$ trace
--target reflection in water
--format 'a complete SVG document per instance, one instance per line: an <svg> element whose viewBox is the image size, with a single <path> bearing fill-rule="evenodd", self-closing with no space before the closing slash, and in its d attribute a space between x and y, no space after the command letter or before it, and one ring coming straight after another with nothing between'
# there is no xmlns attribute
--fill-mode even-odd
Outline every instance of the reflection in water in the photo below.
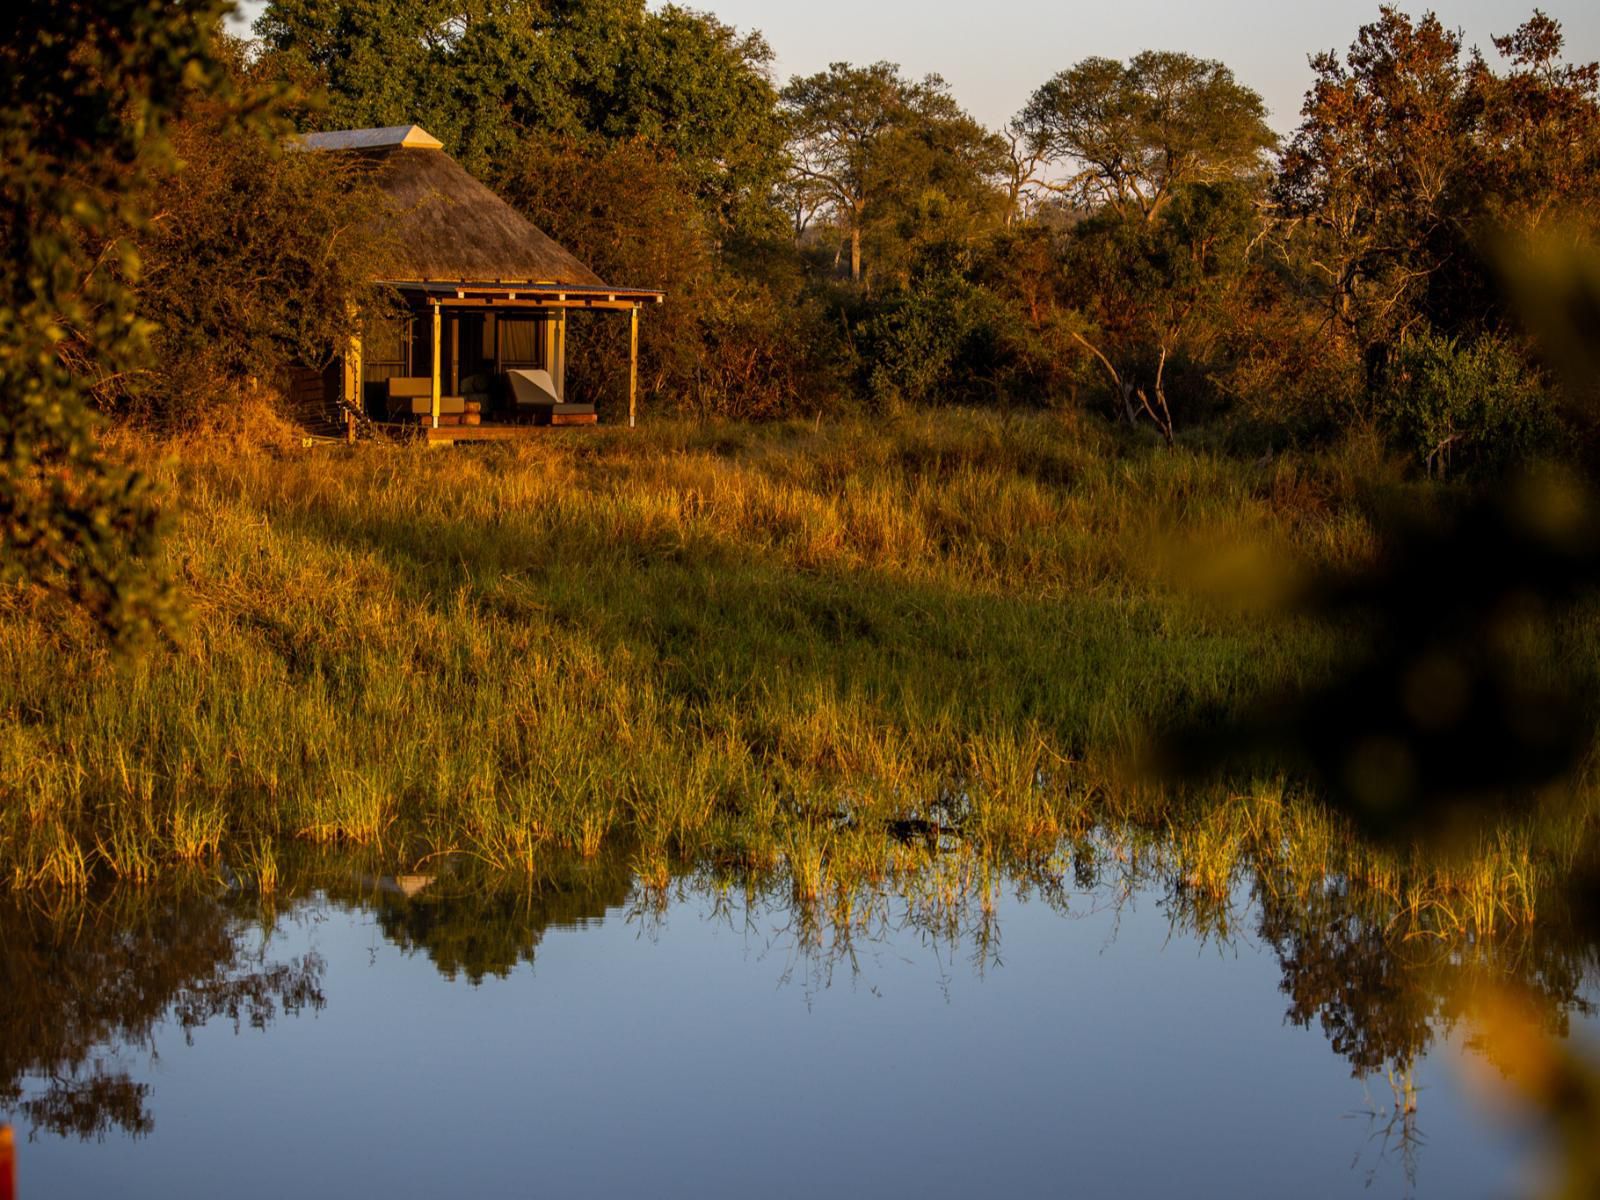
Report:
<svg viewBox="0 0 1600 1200"><path fill-rule="evenodd" d="M1550 1032L1565 1037L1571 1016L1596 1011L1586 992L1593 993L1600 960L1593 945L1554 929L1521 930L1480 942L1447 942L1431 937L1395 937L1385 913L1362 903L1343 882L1330 881L1322 886L1291 894L1255 887L1259 937L1273 948L1283 971L1282 991L1291 999L1287 1017L1302 1028L1318 1023L1334 1051L1349 1062L1357 1075L1406 1074L1440 1034L1473 1012L1485 987L1512 984L1535 998Z"/></svg>
<svg viewBox="0 0 1600 1200"><path fill-rule="evenodd" d="M520 887L486 886L486 881L449 872L429 879L426 887L389 885L386 879L365 879L354 889L335 886L325 889L329 898L372 910L385 937L407 953L423 953L448 980L463 977L475 986L491 976L505 978L520 964L531 962L546 928L580 927L627 903L634 883L625 858L611 856L592 860L570 860L552 864L549 875Z"/></svg>
<svg viewBox="0 0 1600 1200"><path fill-rule="evenodd" d="M932 946L943 964L981 974L1001 958L1001 893L1045 905L1065 918L1110 910L1113 920L1134 897L1158 897L1172 930L1226 948L1244 940L1270 949L1280 968L1289 1021L1323 1031L1331 1047L1368 1086L1373 1142L1403 1158L1409 1175L1420 1140L1411 1071L1433 1042L1467 1013L1480 982L1517 983L1538 996L1549 1027L1562 1031L1571 1013L1588 1012L1597 972L1594 947L1549 929L1477 944L1395 936L1384 905L1334 879L1303 886L1243 868L1226 889L1198 887L1158 841L1103 835L1060 846L1057 855L1001 863L949 837L933 844L889 838L850 862L833 862L821 888L810 873L704 864L685 869L665 888L638 885L623 854L554 862L539 880L496 881L461 860L434 863L427 876L385 877L328 859L306 864L286 876L285 915L337 907L370 915L383 937L406 953L424 956L444 978L477 984L532 963L548 929L578 928L620 910L648 937L656 933L673 896L696 899L715 921L758 934L778 955L774 974L813 991L863 977L867 950ZM278 1015L322 1007L323 962L315 955L271 962L238 894L123 892L94 903L53 912L19 903L0 907L0 1103L36 1130L84 1138L149 1132L148 1086L116 1065L123 1050L153 1050L152 1032L165 1020L188 1032L216 1018L263 1028Z"/></svg>
<svg viewBox="0 0 1600 1200"><path fill-rule="evenodd" d="M322 1007L322 962L313 955L282 963L269 962L264 951L248 949L247 926L212 894L124 891L51 910L16 899L0 903L0 1111L11 1110L34 1130L89 1139L114 1131L139 1136L154 1128L146 1106L150 1089L118 1064L119 1054L129 1050L155 1051L152 1034L159 1023L171 1022L187 1035L216 1018L264 1029L278 1014Z"/></svg>

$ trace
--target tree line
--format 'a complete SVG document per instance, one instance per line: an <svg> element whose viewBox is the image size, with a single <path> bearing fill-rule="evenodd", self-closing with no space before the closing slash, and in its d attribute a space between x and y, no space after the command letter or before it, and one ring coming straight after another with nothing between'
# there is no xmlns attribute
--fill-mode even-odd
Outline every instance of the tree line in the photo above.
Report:
<svg viewBox="0 0 1600 1200"><path fill-rule="evenodd" d="M1528 456L1584 452L1588 439L1504 299L1499 266L1523 245L1572 246L1591 240L1600 210L1600 67L1567 61L1560 25L1537 10L1482 54L1436 16L1383 7L1343 51L1318 53L1297 129L1279 140L1260 96L1222 63L1171 50L1065 65L997 132L968 115L941 77L909 78L894 63L841 64L779 84L767 42L702 13L635 0L270 0L247 42L223 33L224 1L30 0L2 37L0 231L9 244L0 303L8 563L28 562L68 590L120 596L115 559L93 548L148 539L149 504L93 451L92 410L184 423L342 342L383 251L362 186L324 158L282 152L292 130L422 124L471 170L611 281L666 289L671 301L644 326L642 383L657 406L739 419L947 403L1082 409L1167 442L1188 437L1256 453L1373 432L1420 473L1493 474ZM623 349L598 326L574 328L572 386L605 399L623 380Z"/></svg>
<svg viewBox="0 0 1600 1200"><path fill-rule="evenodd" d="M841 64L777 85L766 41L701 13L625 0L271 0L248 69L320 100L291 114L304 127L424 124L469 167L612 280L666 288L674 301L645 337L646 384L660 401L697 412L754 418L852 405L959 403L1086 407L1169 439L1203 428L1266 447L1316 442L1362 424L1435 475L1483 471L1574 438L1547 399L1548 382L1501 297L1495 257L1531 238L1589 238L1600 207L1600 67L1566 62L1560 25L1537 10L1483 54L1437 17L1382 7L1343 53L1318 53L1298 127L1286 141L1273 134L1262 98L1222 63L1175 51L1147 51L1125 61L1090 56L1042 82L1001 132L972 119L941 77L909 78L893 63ZM574 357L584 387L613 387L621 364L602 344Z"/></svg>

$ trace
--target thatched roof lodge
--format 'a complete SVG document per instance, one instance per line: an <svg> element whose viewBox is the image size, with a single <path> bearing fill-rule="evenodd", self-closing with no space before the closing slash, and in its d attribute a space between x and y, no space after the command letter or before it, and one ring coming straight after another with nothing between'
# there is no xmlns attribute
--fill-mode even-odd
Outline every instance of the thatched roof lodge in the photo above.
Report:
<svg viewBox="0 0 1600 1200"><path fill-rule="evenodd" d="M636 413L639 310L664 300L657 290L611 286L449 157L439 141L415 125L312 134L296 139L300 150L358 155L385 198L386 277L378 281L394 289L403 303L399 319L368 320L365 337L350 347L335 372L319 378L317 386L332 394L352 433L360 422L417 430L433 442L520 437L537 425L594 424L594 406L566 393L567 316L575 309L628 312L631 355L630 424Z"/></svg>

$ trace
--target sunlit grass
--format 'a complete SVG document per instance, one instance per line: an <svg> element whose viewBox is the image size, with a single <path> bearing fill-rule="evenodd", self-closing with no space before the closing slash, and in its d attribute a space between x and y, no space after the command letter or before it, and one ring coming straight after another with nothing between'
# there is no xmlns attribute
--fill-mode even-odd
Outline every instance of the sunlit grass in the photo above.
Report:
<svg viewBox="0 0 1600 1200"><path fill-rule="evenodd" d="M545 853L628 847L640 875L661 884L680 861L786 872L796 898L850 908L836 881L894 869L848 830L883 831L907 822L959 827L965 843L1012 857L1041 856L1105 823L1168 823L1190 887L1223 897L1245 861L1271 859L1277 885L1306 888L1338 871L1361 877L1424 925L1484 932L1531 918L1550 869L1524 830L1485 845L1475 867L1450 874L1366 850L1314 806L1264 793L1184 803L1128 785L1119 772L1156 720L1240 703L1268 684L1311 672L1332 651L1326 633L1191 592L1169 560L1223 530L1264 550L1285 572L1360 559L1371 547L1349 465L1337 457L1250 465L1191 451L1149 452L1055 416L1006 417L958 411L916 415L888 425L661 426L472 451L433 452L376 446L271 453L228 445L135 445L174 498L168 553L192 614L181 643L130 662L113 659L82 626L21 590L0 595L0 868L15 886L78 886L103 872L142 882L178 861L247 860L266 886L272 845L289 840L369 849L398 859L458 851L496 870L531 872Z"/></svg>

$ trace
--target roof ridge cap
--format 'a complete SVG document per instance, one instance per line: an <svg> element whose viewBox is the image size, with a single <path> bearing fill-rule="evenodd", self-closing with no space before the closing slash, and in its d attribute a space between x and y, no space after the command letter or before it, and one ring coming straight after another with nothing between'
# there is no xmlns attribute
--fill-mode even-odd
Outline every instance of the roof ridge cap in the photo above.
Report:
<svg viewBox="0 0 1600 1200"><path fill-rule="evenodd" d="M294 148L313 150L344 150L398 148L443 150L443 143L418 124L324 131L295 135L288 142Z"/></svg>

